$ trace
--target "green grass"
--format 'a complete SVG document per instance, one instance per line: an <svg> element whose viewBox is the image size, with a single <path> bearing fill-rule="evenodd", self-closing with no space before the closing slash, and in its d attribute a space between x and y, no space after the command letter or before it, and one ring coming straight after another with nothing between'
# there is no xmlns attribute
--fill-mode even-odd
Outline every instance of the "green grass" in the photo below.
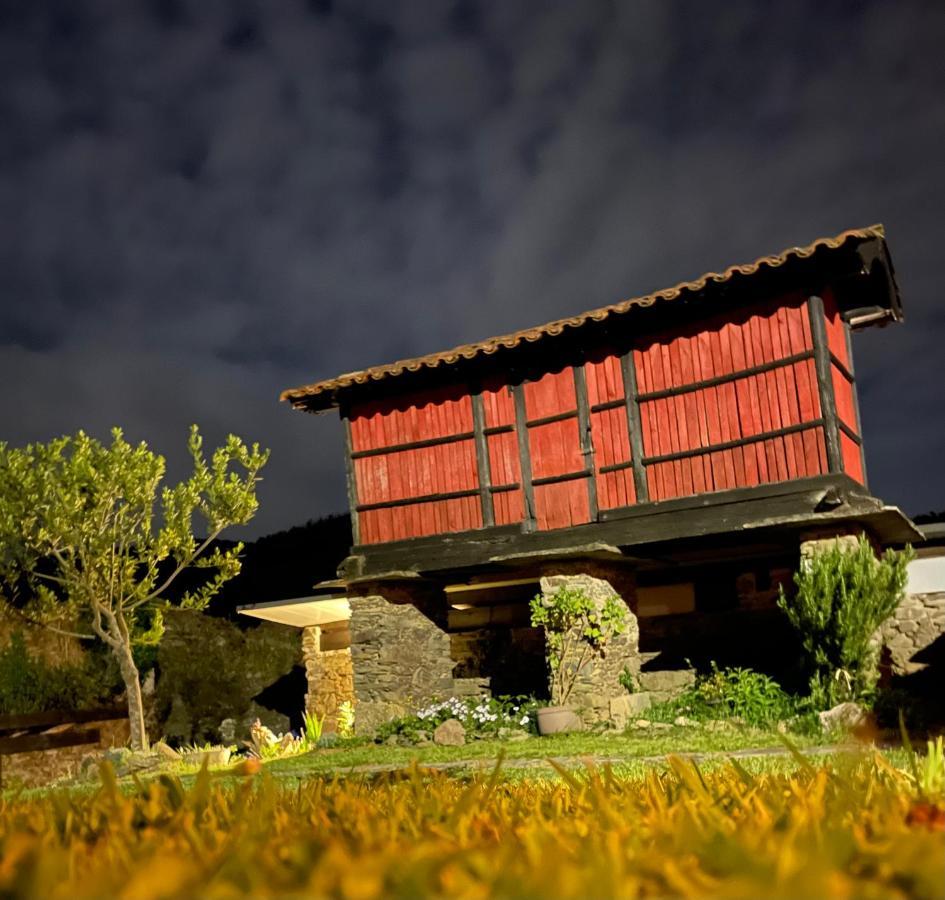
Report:
<svg viewBox="0 0 945 900"><path fill-rule="evenodd" d="M331 773L364 766L407 766L414 762L421 764L449 763L467 760L487 760L497 758L501 753L508 760L538 760L590 756L622 761L676 753L714 753L753 748L783 747L783 739L775 732L745 727L723 731L709 731L699 728L674 727L666 730L642 730L625 734L573 734L555 735L518 742L490 741L474 741L460 747L404 747L370 744L314 752L268 763L266 769L274 774L298 775ZM823 738L812 738L793 735L790 739L795 746L806 747L823 743Z"/></svg>

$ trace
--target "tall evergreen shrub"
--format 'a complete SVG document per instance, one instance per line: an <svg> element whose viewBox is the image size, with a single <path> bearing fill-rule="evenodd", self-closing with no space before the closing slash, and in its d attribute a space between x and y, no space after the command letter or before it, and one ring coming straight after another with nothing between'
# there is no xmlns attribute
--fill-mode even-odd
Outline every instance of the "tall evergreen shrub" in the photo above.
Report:
<svg viewBox="0 0 945 900"><path fill-rule="evenodd" d="M815 707L824 709L845 701L871 702L878 678L879 641L872 640L878 629L895 611L903 598L907 575L907 565L914 555L910 547L900 552L889 550L878 559L868 540L861 534L854 549L837 542L804 561L795 576L796 596L789 599L781 588L778 604L800 635L810 673L811 698Z"/></svg>

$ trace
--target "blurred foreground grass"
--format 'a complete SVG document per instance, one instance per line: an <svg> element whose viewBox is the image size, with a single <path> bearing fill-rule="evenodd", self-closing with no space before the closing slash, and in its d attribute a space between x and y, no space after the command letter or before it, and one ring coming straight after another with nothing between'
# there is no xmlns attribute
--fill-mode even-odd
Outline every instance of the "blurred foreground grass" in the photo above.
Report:
<svg viewBox="0 0 945 900"><path fill-rule="evenodd" d="M754 765L731 763L700 768L676 757L642 775L590 768L578 773L562 771L556 779L504 778L501 770L460 780L419 768L375 777L276 779L265 773L237 782L204 772L188 787L166 775L123 792L108 769L94 794L51 792L39 798L6 799L0 806L0 896L60 897L307 896L351 898L439 896L490 897L782 896L787 897L940 897L945 895L945 809L941 792L921 787L913 775L874 753L812 762L800 758Z"/></svg>

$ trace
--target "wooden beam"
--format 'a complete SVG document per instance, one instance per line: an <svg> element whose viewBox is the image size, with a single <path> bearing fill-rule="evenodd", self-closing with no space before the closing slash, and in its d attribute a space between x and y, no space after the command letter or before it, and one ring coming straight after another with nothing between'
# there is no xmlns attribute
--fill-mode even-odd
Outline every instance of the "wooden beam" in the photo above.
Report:
<svg viewBox="0 0 945 900"><path fill-rule="evenodd" d="M534 530L537 525L536 512L528 431L526 407L523 382L512 386L515 410L516 428L520 467L522 478L525 508L524 526L528 530Z"/></svg>
<svg viewBox="0 0 945 900"><path fill-rule="evenodd" d="M837 410L831 371L831 364L823 299L817 295L811 295L808 299L808 304L815 363L824 429L828 470L831 474L842 472L842 460L840 446Z"/></svg>
<svg viewBox="0 0 945 900"><path fill-rule="evenodd" d="M485 432L485 413L481 391L477 392L472 395L472 407L481 511L483 526L489 527L495 524L493 495L491 489L491 470L487 439Z"/></svg>
<svg viewBox="0 0 945 900"><path fill-rule="evenodd" d="M358 459L386 455L406 451L427 448L457 442L475 439L475 433L471 431L434 438L377 447L351 453L351 459Z"/></svg>
<svg viewBox="0 0 945 900"><path fill-rule="evenodd" d="M106 707L75 711L54 710L45 712L4 716L0 717L0 734L5 732L44 729L66 724L80 724L92 722L120 720L128 717L127 708Z"/></svg>
<svg viewBox="0 0 945 900"><path fill-rule="evenodd" d="M814 350L809 350L776 360L742 369L731 373L682 385L638 395L637 400L641 402L668 398L733 382L742 379L792 365L813 358Z"/></svg>
<svg viewBox="0 0 945 900"><path fill-rule="evenodd" d="M636 503L643 503L649 500L645 469L642 430L635 365L632 348L620 357L620 362L624 383L630 447L634 481Z"/></svg>
<svg viewBox="0 0 945 900"><path fill-rule="evenodd" d="M347 496L351 520L352 540L354 545L360 544L360 530L358 510L358 496L356 475L354 463L350 418L344 412L341 417L343 423L345 447L344 449Z"/></svg>
<svg viewBox="0 0 945 900"><path fill-rule="evenodd" d="M357 505L357 512L362 512L383 509L395 508L423 503L447 501L480 495L480 490L476 488L451 492L437 493L401 498L394 500Z"/></svg>
<svg viewBox="0 0 945 900"><path fill-rule="evenodd" d="M817 419L725 442L657 456L643 458L644 465L649 465L683 459L736 448L780 437L823 426L823 419Z"/></svg>
<svg viewBox="0 0 945 900"><path fill-rule="evenodd" d="M844 322L845 339L849 364L850 380L853 396L853 401L855 413L855 423L857 432L860 437L860 452L864 486L868 484L865 451L865 447L862 440L863 436L857 385L855 378L855 370L852 343L852 329L848 323Z"/></svg>
<svg viewBox="0 0 945 900"><path fill-rule="evenodd" d="M17 735L0 738L0 755L11 755L28 752L44 751L53 749L97 743L101 740L99 729L80 731L69 730L50 733Z"/></svg>
<svg viewBox="0 0 945 900"><path fill-rule="evenodd" d="M599 510L596 478L594 474L594 452L588 392L584 364L579 364L572 367L576 396L580 446L587 476L587 485L589 512L590 521L597 521Z"/></svg>

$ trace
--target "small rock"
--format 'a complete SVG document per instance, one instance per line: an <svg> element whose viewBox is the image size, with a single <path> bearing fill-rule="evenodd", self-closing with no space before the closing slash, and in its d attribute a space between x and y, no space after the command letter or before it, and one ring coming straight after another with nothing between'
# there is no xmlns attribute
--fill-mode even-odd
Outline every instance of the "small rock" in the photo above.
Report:
<svg viewBox="0 0 945 900"><path fill-rule="evenodd" d="M171 747L163 741L158 741L152 745L152 752L164 759L171 762L179 762L182 758L181 753Z"/></svg>
<svg viewBox="0 0 945 900"><path fill-rule="evenodd" d="M651 727L651 721L643 719L639 719L634 722L634 727L640 729L645 729Z"/></svg>
<svg viewBox="0 0 945 900"><path fill-rule="evenodd" d="M516 731L507 738L511 742L518 742L530 740L532 736L529 732L523 731Z"/></svg>
<svg viewBox="0 0 945 900"><path fill-rule="evenodd" d="M433 739L436 744L444 746L462 746L466 744L465 733L465 728L459 720L453 718L447 720L442 723L435 729Z"/></svg>
<svg viewBox="0 0 945 900"><path fill-rule="evenodd" d="M231 753L230 749L226 747L216 748L206 751L200 751L184 754L182 758L184 762L188 764L202 766L206 759L208 767L219 767L226 766L229 762Z"/></svg>
<svg viewBox="0 0 945 900"><path fill-rule="evenodd" d="M427 738L421 738L415 741L414 746L419 747L425 747L434 746L434 742Z"/></svg>
<svg viewBox="0 0 945 900"><path fill-rule="evenodd" d="M858 704L851 702L846 702L838 705L829 710L818 713L818 718L823 731L828 732L835 730L850 730L865 724L868 714L866 710Z"/></svg>
<svg viewBox="0 0 945 900"><path fill-rule="evenodd" d="M670 723L653 722L650 727L654 729L664 730L669 729L673 727Z"/></svg>
<svg viewBox="0 0 945 900"><path fill-rule="evenodd" d="M696 720L687 717L683 715L675 717L673 724L680 727L698 727L700 723Z"/></svg>
<svg viewBox="0 0 945 900"><path fill-rule="evenodd" d="M387 737L384 742L385 745L394 746L399 745L399 735L393 734Z"/></svg>
<svg viewBox="0 0 945 900"><path fill-rule="evenodd" d="M776 729L779 734L787 734L789 729L788 723L782 720L777 722Z"/></svg>
<svg viewBox="0 0 945 900"><path fill-rule="evenodd" d="M236 742L237 720L233 718L227 718L221 721L219 728L220 739L226 744L231 744Z"/></svg>

